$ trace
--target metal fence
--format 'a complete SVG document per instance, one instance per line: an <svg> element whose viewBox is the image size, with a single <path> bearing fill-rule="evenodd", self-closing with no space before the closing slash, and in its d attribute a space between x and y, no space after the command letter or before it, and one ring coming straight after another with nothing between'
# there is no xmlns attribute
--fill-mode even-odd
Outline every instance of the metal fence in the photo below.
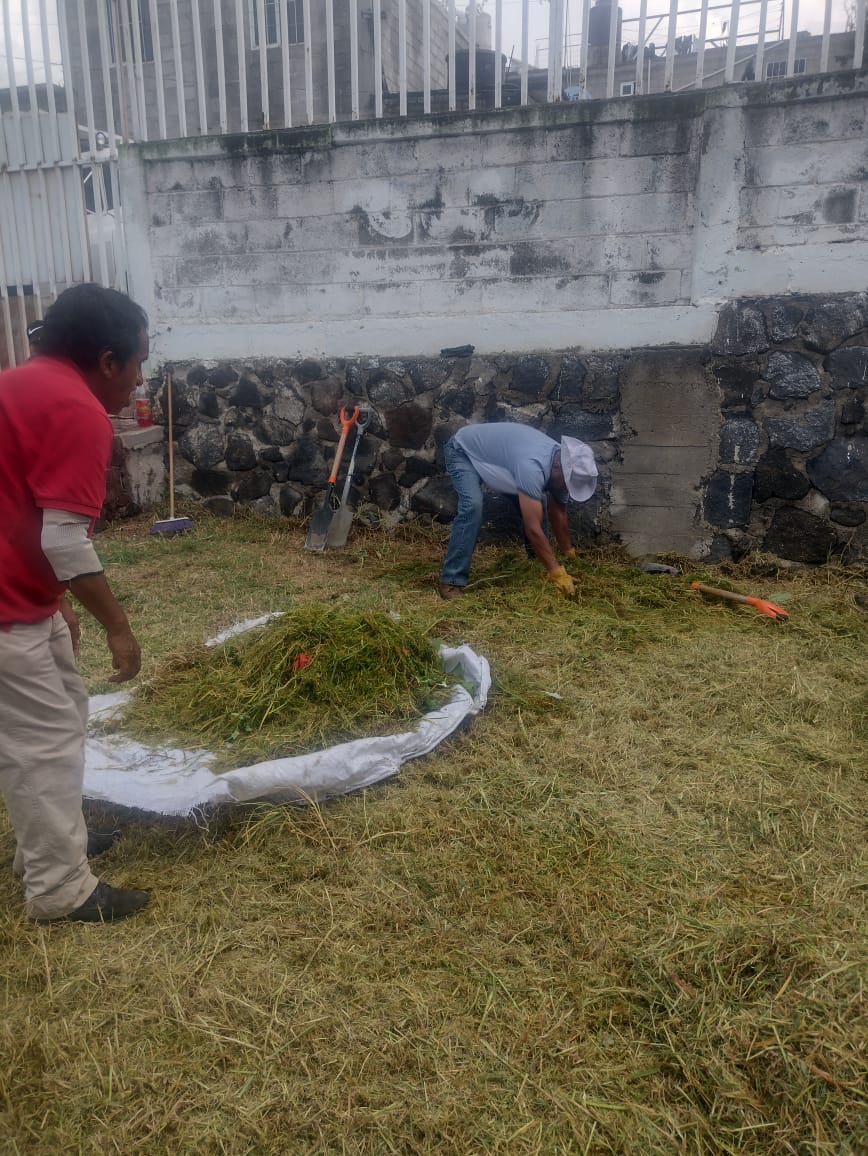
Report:
<svg viewBox="0 0 868 1156"><path fill-rule="evenodd" d="M636 0L629 16L605 0L549 0L546 38L532 37L532 0L520 0L520 18L505 30L504 0L470 0L462 13L454 0L2 0L0 63L6 61L6 85L0 72L0 366L28 356L27 328L66 285L89 279L125 288L124 222L117 177L117 149L123 143L372 118L422 116L443 111L494 109L562 100L619 96L829 70L832 42L834 67L858 67L863 63L866 0L825 0L822 29L812 39L814 56L804 56L798 0L700 0ZM530 44L545 67L530 64Z"/></svg>

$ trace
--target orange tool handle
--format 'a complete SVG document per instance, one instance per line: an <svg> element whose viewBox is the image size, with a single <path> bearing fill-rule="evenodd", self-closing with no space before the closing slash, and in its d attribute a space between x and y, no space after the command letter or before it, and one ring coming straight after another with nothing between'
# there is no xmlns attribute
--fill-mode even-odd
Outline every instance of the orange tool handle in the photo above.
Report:
<svg viewBox="0 0 868 1156"><path fill-rule="evenodd" d="M708 586L694 580L691 587L706 595L740 603L748 604L752 606L764 615L779 620L788 620L789 616L788 612L779 606L769 601L750 596L742 595L734 592Z"/></svg>
<svg viewBox="0 0 868 1156"><path fill-rule="evenodd" d="M339 414L342 430L336 451L331 472L327 483L332 486L336 483L339 466L350 429L357 419L360 411L357 404L351 414L347 417L347 408L343 407Z"/></svg>

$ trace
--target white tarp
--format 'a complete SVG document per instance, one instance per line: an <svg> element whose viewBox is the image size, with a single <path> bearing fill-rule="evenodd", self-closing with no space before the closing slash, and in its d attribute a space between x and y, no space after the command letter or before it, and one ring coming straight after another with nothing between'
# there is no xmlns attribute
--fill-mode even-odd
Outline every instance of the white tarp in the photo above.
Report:
<svg viewBox="0 0 868 1156"><path fill-rule="evenodd" d="M363 738L304 755L267 761L216 774L211 769L213 756L205 750L179 750L146 747L119 734L91 734L87 740L83 794L87 798L172 816L184 816L219 804L257 800L311 802L358 790L395 775L404 762L429 753L466 719L484 709L491 683L488 661L466 645L439 648L445 672L459 671L462 680L476 685L474 694L457 684L449 703L423 716L415 730L395 735ZM124 692L90 698L91 718L96 723L115 711L129 696ZM219 635L219 642L250 625L259 625L265 618Z"/></svg>

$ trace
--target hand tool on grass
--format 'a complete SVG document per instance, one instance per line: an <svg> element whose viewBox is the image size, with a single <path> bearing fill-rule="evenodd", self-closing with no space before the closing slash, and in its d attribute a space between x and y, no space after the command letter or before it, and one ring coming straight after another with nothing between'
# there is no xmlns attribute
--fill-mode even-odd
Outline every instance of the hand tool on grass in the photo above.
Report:
<svg viewBox="0 0 868 1156"><path fill-rule="evenodd" d="M353 511L348 502L351 485L353 478L357 451L361 438L370 419L369 411L362 411L356 422L356 435L339 506L335 512L327 532L327 547L332 548L343 548L346 544L353 517Z"/></svg>
<svg viewBox="0 0 868 1156"><path fill-rule="evenodd" d="M788 612L776 604L766 600L704 585L697 581L693 581L690 585L704 595L729 601L751 605L763 615L779 621L786 621L790 618Z"/></svg>
<svg viewBox="0 0 868 1156"><path fill-rule="evenodd" d="M172 371L168 369L165 376L166 394L168 452L169 474L169 518L155 522L148 532L152 535L170 536L194 529L194 522L188 517L175 517L174 470L173 402Z"/></svg>
<svg viewBox="0 0 868 1156"><path fill-rule="evenodd" d="M347 416L347 407L342 408L339 415L342 428L329 478L327 491L322 506L313 514L305 543L305 549L315 552L323 552L326 546L328 533L335 511L333 503L338 472L349 431L358 418L360 406L356 405L353 411Z"/></svg>

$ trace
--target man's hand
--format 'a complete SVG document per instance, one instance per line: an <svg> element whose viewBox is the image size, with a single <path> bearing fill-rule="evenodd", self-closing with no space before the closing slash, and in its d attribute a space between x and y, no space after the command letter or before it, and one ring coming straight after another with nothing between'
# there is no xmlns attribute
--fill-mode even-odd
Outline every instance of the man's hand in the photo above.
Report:
<svg viewBox="0 0 868 1156"><path fill-rule="evenodd" d="M71 637L74 658L78 659L80 652L80 640L81 636L79 619L77 614L71 604L66 597L61 597L59 609L68 627Z"/></svg>
<svg viewBox="0 0 868 1156"><path fill-rule="evenodd" d="M141 664L141 656L140 647L130 629L126 626L113 629L107 631L107 643L112 656L113 666L116 673L108 680L112 683L122 683L130 680L138 674Z"/></svg>
<svg viewBox="0 0 868 1156"><path fill-rule="evenodd" d="M564 567L560 565L549 571L547 575L549 580L552 582L561 594L567 597L571 597L575 595L575 583Z"/></svg>

